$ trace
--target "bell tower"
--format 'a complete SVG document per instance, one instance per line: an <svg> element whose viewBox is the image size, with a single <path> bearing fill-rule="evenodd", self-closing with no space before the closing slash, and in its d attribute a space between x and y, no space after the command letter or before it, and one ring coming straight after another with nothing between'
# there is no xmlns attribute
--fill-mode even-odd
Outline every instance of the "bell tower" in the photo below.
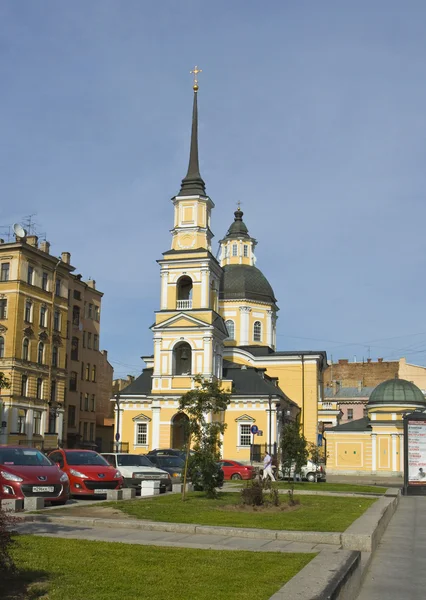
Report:
<svg viewBox="0 0 426 600"><path fill-rule="evenodd" d="M163 258L159 260L161 281L160 310L156 312L156 322L152 328L154 335L154 351L152 393L182 393L193 387L193 377L199 374L206 378L221 378L222 368L223 341L228 335L222 318L218 313L219 286L222 274L221 266L211 253L211 240L213 236L210 226L211 211L214 204L206 192L205 183L200 174L198 152L198 74L202 71L196 67L190 72L194 75L192 124L189 162L187 174L182 181L179 193L172 199L174 214L171 249L163 254Z"/></svg>

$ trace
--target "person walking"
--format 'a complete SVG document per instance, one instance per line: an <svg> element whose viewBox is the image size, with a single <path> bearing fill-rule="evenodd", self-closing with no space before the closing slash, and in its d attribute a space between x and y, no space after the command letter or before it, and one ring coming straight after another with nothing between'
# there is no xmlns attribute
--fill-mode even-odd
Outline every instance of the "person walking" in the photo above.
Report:
<svg viewBox="0 0 426 600"><path fill-rule="evenodd" d="M272 468L272 458L269 454L267 450L266 452L263 463L263 480L264 480L268 477L273 481L275 481L275 479Z"/></svg>

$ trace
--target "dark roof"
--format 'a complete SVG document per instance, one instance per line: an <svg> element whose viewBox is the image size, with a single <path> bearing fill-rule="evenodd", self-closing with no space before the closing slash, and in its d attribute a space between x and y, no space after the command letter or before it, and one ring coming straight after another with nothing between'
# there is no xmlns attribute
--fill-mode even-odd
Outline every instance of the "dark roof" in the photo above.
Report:
<svg viewBox="0 0 426 600"><path fill-rule="evenodd" d="M239 208L234 214L235 216L234 221L229 228L225 238L250 238L247 227L242 219L243 213Z"/></svg>
<svg viewBox="0 0 426 600"><path fill-rule="evenodd" d="M324 387L324 397L329 398L364 398L368 398L374 389L374 387L363 387L360 389L357 387L342 387L335 393L332 387Z"/></svg>
<svg viewBox="0 0 426 600"><path fill-rule="evenodd" d="M325 430L325 433L329 431L334 431L338 432L351 431L355 432L358 431L368 431L371 429L369 417L363 417L363 418L356 420L349 421L346 423Z"/></svg>
<svg viewBox="0 0 426 600"><path fill-rule="evenodd" d="M400 405L407 404L411 405L416 404L426 405L426 400L421 390L413 383L407 380L394 378L381 383L374 390L370 396L368 403L369 405L376 404L381 404L385 405L392 404L398 404Z"/></svg>
<svg viewBox="0 0 426 600"><path fill-rule="evenodd" d="M223 266L223 273L220 284L219 299L244 299L264 302L275 305L276 301L273 290L266 278L258 268L250 265L237 265L232 264Z"/></svg>
<svg viewBox="0 0 426 600"><path fill-rule="evenodd" d="M186 176L182 181L181 188L179 194L180 196L200 195L204 196L206 195L205 184L200 174L199 168L198 147L198 120L197 97L197 90L194 90L192 125L191 140L190 155L188 169Z"/></svg>
<svg viewBox="0 0 426 600"><path fill-rule="evenodd" d="M326 359L326 351L322 350L315 351L311 350L307 351L298 350L288 351L275 351L271 348L267 346L262 346L248 345L246 346L239 346L237 347L248 352L255 356L299 356L303 355L304 356L321 355Z"/></svg>
<svg viewBox="0 0 426 600"><path fill-rule="evenodd" d="M261 395L266 396L272 395L284 398L294 404L277 385L275 385L271 378L264 374L264 370L246 366L226 360L223 360L223 379L233 380L233 385L232 394L239 395L244 395L257 396Z"/></svg>
<svg viewBox="0 0 426 600"><path fill-rule="evenodd" d="M144 369L141 375L134 380L130 385L124 388L120 391L120 395L147 395L151 394L152 386L152 381L153 367L148 369Z"/></svg>

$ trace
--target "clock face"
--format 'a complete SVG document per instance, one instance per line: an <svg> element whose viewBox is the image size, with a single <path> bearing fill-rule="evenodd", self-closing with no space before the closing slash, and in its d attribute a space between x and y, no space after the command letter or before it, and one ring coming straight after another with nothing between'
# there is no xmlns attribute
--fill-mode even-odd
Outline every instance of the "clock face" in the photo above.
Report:
<svg viewBox="0 0 426 600"><path fill-rule="evenodd" d="M178 244L180 248L184 249L188 249L193 247L195 244L195 235L193 234L187 233L180 236L179 236L178 240Z"/></svg>

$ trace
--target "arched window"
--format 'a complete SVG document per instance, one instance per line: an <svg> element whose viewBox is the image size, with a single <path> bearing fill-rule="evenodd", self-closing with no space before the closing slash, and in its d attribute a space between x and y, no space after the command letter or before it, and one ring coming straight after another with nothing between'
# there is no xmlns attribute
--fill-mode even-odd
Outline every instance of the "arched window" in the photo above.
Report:
<svg viewBox="0 0 426 600"><path fill-rule="evenodd" d="M192 351L190 346L187 342L183 342L174 347L173 354L173 375L190 375L192 366Z"/></svg>
<svg viewBox="0 0 426 600"><path fill-rule="evenodd" d="M38 353L37 360L38 364L43 364L44 358L44 344L43 342L39 342L38 349Z"/></svg>
<svg viewBox="0 0 426 600"><path fill-rule="evenodd" d="M43 395L42 396L43 390L43 382L42 378L38 378L37 380L36 391L36 395L37 399L42 399Z"/></svg>
<svg viewBox="0 0 426 600"><path fill-rule="evenodd" d="M253 329L253 337L254 341L262 342L262 326L260 321L256 321L254 324Z"/></svg>
<svg viewBox="0 0 426 600"><path fill-rule="evenodd" d="M233 320L226 320L225 324L228 331L228 339L235 339L235 325Z"/></svg>
<svg viewBox="0 0 426 600"><path fill-rule="evenodd" d="M177 286L177 308L182 310L191 309L192 307L192 293L193 283L190 277L184 276L178 279Z"/></svg>
<svg viewBox="0 0 426 600"><path fill-rule="evenodd" d="M53 346L52 351L52 366L57 367L58 365L59 352L57 346Z"/></svg>
<svg viewBox="0 0 426 600"><path fill-rule="evenodd" d="M27 396L28 388L28 379L27 375L22 375L21 384L21 396L25 397Z"/></svg>
<svg viewBox="0 0 426 600"><path fill-rule="evenodd" d="M26 361L30 360L29 359L29 340L26 338L25 337L23 341L22 354L22 359Z"/></svg>
<svg viewBox="0 0 426 600"><path fill-rule="evenodd" d="M5 341L3 336L0 336L0 358L3 358L5 353Z"/></svg>

